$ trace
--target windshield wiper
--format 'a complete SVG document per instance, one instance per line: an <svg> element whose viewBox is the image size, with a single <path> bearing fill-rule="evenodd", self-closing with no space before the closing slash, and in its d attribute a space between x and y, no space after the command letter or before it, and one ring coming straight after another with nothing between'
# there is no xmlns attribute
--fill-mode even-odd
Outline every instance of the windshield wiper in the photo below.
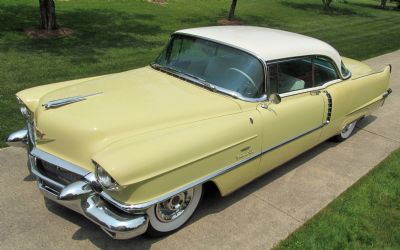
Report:
<svg viewBox="0 0 400 250"><path fill-rule="evenodd" d="M190 78L191 81L196 83L214 92L218 92L235 98L239 98L235 94L227 92L220 90L214 85L208 82L204 79L195 75L189 73L183 72L173 67L165 65L161 65L157 63L153 63L149 65L154 68L166 71L173 74L177 75L186 79Z"/></svg>
<svg viewBox="0 0 400 250"><path fill-rule="evenodd" d="M152 63L151 66L155 68L162 69L169 71L171 73L175 73L181 76L184 75L196 80L196 82L205 87L213 91L217 91L216 86L208 82L204 79L198 76L185 72L183 72L175 68L170 66L162 65L156 63Z"/></svg>

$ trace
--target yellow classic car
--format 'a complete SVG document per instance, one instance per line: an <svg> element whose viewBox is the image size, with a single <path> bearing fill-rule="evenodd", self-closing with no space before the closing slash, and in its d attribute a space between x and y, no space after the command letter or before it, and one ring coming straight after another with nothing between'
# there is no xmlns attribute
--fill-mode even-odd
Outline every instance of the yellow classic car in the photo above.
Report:
<svg viewBox="0 0 400 250"><path fill-rule="evenodd" d="M326 43L313 38L289 32L259 27L241 26L217 26L181 30L173 33L164 50L149 66L120 73L56 83L32 88L16 93L27 122L25 128L10 135L7 140L9 145L26 147L28 151L28 168L37 179L38 187L45 197L81 214L98 225L110 236L116 239L128 239L144 233L155 236L171 233L184 225L195 211L202 197L204 184L211 183L224 196L329 138L341 141L349 138L357 122L382 105L392 90L388 89L391 65L376 73L364 63L340 56L336 50Z"/></svg>

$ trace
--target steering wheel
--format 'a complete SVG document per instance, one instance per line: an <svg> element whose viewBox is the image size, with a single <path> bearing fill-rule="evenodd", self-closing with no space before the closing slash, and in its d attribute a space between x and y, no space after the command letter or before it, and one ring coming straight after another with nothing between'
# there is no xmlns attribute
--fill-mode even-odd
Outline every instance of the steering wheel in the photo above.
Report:
<svg viewBox="0 0 400 250"><path fill-rule="evenodd" d="M251 77L247 74L241 70L233 67L229 68L225 71L232 71L238 73L247 79L247 85L253 88L254 88L255 91L258 92L258 88Z"/></svg>

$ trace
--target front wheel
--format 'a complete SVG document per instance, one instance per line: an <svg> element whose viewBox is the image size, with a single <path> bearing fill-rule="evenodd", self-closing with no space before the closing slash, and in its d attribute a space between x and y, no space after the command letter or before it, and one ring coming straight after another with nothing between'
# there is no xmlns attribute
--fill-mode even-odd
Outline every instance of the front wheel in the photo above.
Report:
<svg viewBox="0 0 400 250"><path fill-rule="evenodd" d="M335 141L340 142L345 140L350 137L356 125L357 121L355 121L345 126L341 132L337 135L332 138Z"/></svg>
<svg viewBox="0 0 400 250"><path fill-rule="evenodd" d="M190 218L194 213L200 202L203 192L202 184L180 193L179 193L164 201L157 204L150 208L148 212L149 220L149 225L148 229L146 233L150 236L157 237L169 234L183 226Z"/></svg>

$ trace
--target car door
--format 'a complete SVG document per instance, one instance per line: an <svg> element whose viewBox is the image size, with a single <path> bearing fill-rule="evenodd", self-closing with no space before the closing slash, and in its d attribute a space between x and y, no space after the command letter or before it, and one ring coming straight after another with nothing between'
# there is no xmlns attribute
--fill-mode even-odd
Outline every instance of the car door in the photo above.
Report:
<svg viewBox="0 0 400 250"><path fill-rule="evenodd" d="M327 139L335 134L340 130L345 118L346 114L351 110L351 106L347 100L351 99L352 95L352 86L343 82L335 65L329 58L321 57L313 57L314 73L314 84L315 88L318 88L328 107L328 111L325 116L326 124L322 130L321 141Z"/></svg>
<svg viewBox="0 0 400 250"><path fill-rule="evenodd" d="M262 145L261 172L266 172L303 152L317 144L321 133L321 129L324 125L324 115L327 111L326 105L322 94L313 87L313 66L311 57L303 57L271 62L268 65L268 94L278 94L281 98L281 102L277 104L271 102L267 102L258 106L262 119Z"/></svg>

